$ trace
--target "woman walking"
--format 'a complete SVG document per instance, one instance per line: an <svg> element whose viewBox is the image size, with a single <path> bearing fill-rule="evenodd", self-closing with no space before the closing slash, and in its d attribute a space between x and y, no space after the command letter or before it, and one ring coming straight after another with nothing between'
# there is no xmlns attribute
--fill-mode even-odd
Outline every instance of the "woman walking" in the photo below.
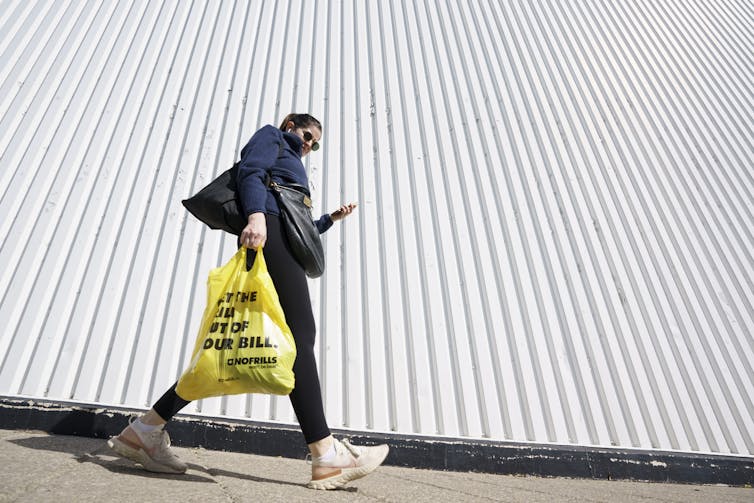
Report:
<svg viewBox="0 0 754 503"><path fill-rule="evenodd" d="M388 445L354 447L347 440L339 441L332 436L326 421L314 353L315 325L305 272L292 255L280 221L280 212L274 195L266 183L268 176L278 184L294 183L308 187L308 181L302 158L319 149L322 132L321 123L309 114L289 114L277 129L269 124L257 131L242 150L237 182L242 207L247 217L247 224L239 237L239 245L253 249L264 247L268 269L296 344L297 355L294 365L295 387L289 396L312 459L312 478L307 487L315 489L334 489L371 472L383 462L388 452ZM176 383L158 400L148 412L132 421L119 435L110 439L107 443L115 452L142 465L146 470L167 473L184 473L188 467L170 449L170 440L163 426L189 402L176 393ZM330 214L325 214L315 223L321 234L336 222L351 214L356 204L347 204Z"/></svg>

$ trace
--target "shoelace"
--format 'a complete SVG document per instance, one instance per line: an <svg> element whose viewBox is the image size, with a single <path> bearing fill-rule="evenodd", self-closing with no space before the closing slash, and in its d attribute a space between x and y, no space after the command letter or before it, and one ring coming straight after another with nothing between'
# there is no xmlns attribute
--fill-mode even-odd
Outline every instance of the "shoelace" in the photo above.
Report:
<svg viewBox="0 0 754 503"><path fill-rule="evenodd" d="M178 456L170 450L171 442L170 438L166 431L162 433L160 440L160 446L156 450L155 454L159 454L159 458L163 459L167 458L173 460L179 460Z"/></svg>
<svg viewBox="0 0 754 503"><path fill-rule="evenodd" d="M340 443L345 446L355 458L358 458L361 454L361 450L356 447L351 445L349 439L345 439Z"/></svg>
<svg viewBox="0 0 754 503"><path fill-rule="evenodd" d="M357 459L361 454L361 450L357 447L353 446L348 439L344 439L341 441L336 441L340 444L346 447L347 450ZM313 456L309 452L305 459L306 463L310 465L313 463ZM337 453L337 446L336 451Z"/></svg>

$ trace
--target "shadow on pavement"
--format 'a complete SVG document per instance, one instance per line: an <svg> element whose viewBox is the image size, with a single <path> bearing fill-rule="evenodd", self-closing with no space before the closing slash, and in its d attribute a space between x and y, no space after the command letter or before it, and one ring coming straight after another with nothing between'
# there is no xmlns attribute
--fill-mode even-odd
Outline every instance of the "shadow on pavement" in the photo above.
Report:
<svg viewBox="0 0 754 503"><path fill-rule="evenodd" d="M182 475L157 473L145 471L131 461L118 456L115 452L111 451L104 440L74 437L38 436L10 439L6 441L24 448L68 453L80 463L93 463L113 473L132 476L173 479L189 482L218 483L213 477L230 477L255 482L302 487L303 484L240 473L222 469L210 468L194 463L188 463L189 470L201 472L208 476L190 472Z"/></svg>

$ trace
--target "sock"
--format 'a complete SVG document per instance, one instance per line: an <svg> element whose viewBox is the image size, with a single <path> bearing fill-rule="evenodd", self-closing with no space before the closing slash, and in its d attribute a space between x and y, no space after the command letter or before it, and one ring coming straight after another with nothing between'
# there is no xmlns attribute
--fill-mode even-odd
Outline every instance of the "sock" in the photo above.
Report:
<svg viewBox="0 0 754 503"><path fill-rule="evenodd" d="M331 444L331 446L327 452L322 456L317 459L320 461L326 462L331 461L336 457L335 443L334 440Z"/></svg>
<svg viewBox="0 0 754 503"><path fill-rule="evenodd" d="M140 433L148 433L160 429L162 429L163 425L149 425L142 422L140 418L138 418L131 423L131 427L135 430Z"/></svg>

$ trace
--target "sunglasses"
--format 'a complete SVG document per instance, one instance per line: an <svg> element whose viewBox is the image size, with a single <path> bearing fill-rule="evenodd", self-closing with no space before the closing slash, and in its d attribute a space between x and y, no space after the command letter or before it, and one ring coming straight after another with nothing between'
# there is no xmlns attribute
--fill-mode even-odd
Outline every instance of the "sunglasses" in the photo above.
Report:
<svg viewBox="0 0 754 503"><path fill-rule="evenodd" d="M314 137L310 131L304 131L303 136L304 141L307 142L312 141ZM311 149L312 151L316 151L320 149L320 144L316 141L314 141L311 145Z"/></svg>

